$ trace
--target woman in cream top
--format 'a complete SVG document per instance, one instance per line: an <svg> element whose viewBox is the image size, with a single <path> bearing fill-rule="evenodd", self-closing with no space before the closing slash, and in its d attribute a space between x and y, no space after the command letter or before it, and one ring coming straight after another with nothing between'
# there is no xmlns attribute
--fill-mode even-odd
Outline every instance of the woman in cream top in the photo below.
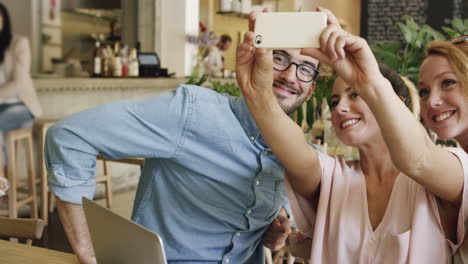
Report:
<svg viewBox="0 0 468 264"><path fill-rule="evenodd" d="M455 254L464 239L465 231L464 223L468 212L466 184L468 175L468 157L463 149L443 149L436 146L411 112L411 95L403 80L395 74L388 74L378 64L365 40L345 32L340 28L336 18L327 10L319 9L327 13L329 25L322 33L320 40L321 48L302 49L302 54L311 56L332 66L339 76L334 85L331 103L332 124L337 135L345 144L358 147L361 160L347 161L341 156L329 156L316 151L306 143L302 130L281 110L271 89L271 53L264 50L256 50L251 43L253 36L252 32L247 33L237 55L237 72L243 72L248 74L238 74L238 81L250 110L266 142L281 161L285 168L285 176L294 216L300 230L312 239L311 258L310 263L450 263L456 258ZM459 112L459 129L468 127L467 107L460 109L447 108L442 112L431 111L430 118L438 122ZM460 91L462 85L457 84L457 76L453 74L451 81L444 84Z"/></svg>
<svg viewBox="0 0 468 264"><path fill-rule="evenodd" d="M30 50L28 40L24 37L12 35L10 19L8 12L4 4L0 3L0 150L0 164L2 164L0 171L0 196L5 194L8 184L5 178L5 170L6 158L5 147L3 143L3 134L8 131L25 127L32 124L32 120L42 114L42 110L35 91L30 74L30 64L31 66Z"/></svg>

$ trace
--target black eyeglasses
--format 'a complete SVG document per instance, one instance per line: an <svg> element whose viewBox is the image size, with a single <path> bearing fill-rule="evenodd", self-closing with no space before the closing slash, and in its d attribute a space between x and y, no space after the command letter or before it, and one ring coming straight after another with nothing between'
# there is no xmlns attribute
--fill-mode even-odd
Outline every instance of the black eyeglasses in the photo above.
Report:
<svg viewBox="0 0 468 264"><path fill-rule="evenodd" d="M314 81L317 77L319 73L319 70L307 64L300 64L290 61L290 60L287 56L280 53L273 52L273 65L275 70L282 71L286 71L292 66L290 65L295 65L296 67L296 76L300 81L305 82L310 82Z"/></svg>
<svg viewBox="0 0 468 264"><path fill-rule="evenodd" d="M458 44L463 43L468 41L468 35L461 35L463 36L456 37L448 41L450 43L455 45Z"/></svg>

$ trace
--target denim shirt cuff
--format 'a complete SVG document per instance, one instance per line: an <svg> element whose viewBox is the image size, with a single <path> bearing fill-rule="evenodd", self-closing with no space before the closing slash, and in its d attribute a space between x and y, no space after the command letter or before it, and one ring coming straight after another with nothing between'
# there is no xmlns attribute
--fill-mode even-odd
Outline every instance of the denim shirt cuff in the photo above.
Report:
<svg viewBox="0 0 468 264"><path fill-rule="evenodd" d="M82 204L82 198L83 196L89 199L93 199L96 187L95 179L94 178L87 180L75 180L65 177L63 170L60 166L54 164L49 171L48 180L49 188L51 192L62 200L66 202L77 204Z"/></svg>
<svg viewBox="0 0 468 264"><path fill-rule="evenodd" d="M91 200L92 200L94 195L95 189L93 185L92 187L86 186L64 187L49 185L50 189L52 193L58 197L63 201L76 204L82 204L82 197L85 197Z"/></svg>

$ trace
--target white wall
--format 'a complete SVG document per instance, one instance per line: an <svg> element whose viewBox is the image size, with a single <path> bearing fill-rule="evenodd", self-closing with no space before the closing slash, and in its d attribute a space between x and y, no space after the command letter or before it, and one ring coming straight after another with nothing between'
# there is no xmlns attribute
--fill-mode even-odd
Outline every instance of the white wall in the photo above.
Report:
<svg viewBox="0 0 468 264"><path fill-rule="evenodd" d="M162 67L167 68L169 72L174 72L177 77L190 76L197 49L198 48L188 44L185 39L187 34L198 35L199 9L199 0L139 0L138 13L138 39L141 43L141 50L150 52L156 51L160 57Z"/></svg>
<svg viewBox="0 0 468 264"><path fill-rule="evenodd" d="M185 49L184 66L185 66L184 70L185 76L190 76L192 69L195 64L195 59L197 55L198 49L196 46L187 44L185 40L185 35L189 34L194 35L198 35L199 31L199 0L188 0L186 2L185 15L186 13L185 19L186 17L185 26L185 31L184 38L182 43L185 43Z"/></svg>
<svg viewBox="0 0 468 264"><path fill-rule="evenodd" d="M175 72L177 76L186 76L190 75L197 49L196 47L187 43L185 39L187 34L198 35L199 11L199 0L157 0L161 2L160 11L162 15L156 23L160 22L160 34L156 37L160 39L156 42L161 44L157 48L158 52L161 56L161 60L163 67L168 68L170 72Z"/></svg>

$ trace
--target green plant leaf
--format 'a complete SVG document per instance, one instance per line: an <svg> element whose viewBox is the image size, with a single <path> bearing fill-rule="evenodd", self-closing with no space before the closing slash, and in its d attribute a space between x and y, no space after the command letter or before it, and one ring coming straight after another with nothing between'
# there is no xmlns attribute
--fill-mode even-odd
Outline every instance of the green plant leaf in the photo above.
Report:
<svg viewBox="0 0 468 264"><path fill-rule="evenodd" d="M406 43L412 43L413 39L413 34L410 28L408 27L404 24L400 23L396 23L397 26L403 34L404 38Z"/></svg>
<svg viewBox="0 0 468 264"><path fill-rule="evenodd" d="M455 37L457 33L456 31L451 28L447 27L442 27L442 28L448 35L450 39Z"/></svg>
<svg viewBox="0 0 468 264"><path fill-rule="evenodd" d="M186 84L190 85L195 84L195 80L196 76L195 75L191 75L190 77L189 75L189 78L185 84Z"/></svg>
<svg viewBox="0 0 468 264"><path fill-rule="evenodd" d="M303 108L302 106L298 108L297 111L297 118L296 122L301 128L302 126L303 119L304 117Z"/></svg>
<svg viewBox="0 0 468 264"><path fill-rule="evenodd" d="M200 86L207 80L208 76L205 74L198 79L197 75L193 74L194 75L191 75L185 84L191 85L195 85Z"/></svg>
<svg viewBox="0 0 468 264"><path fill-rule="evenodd" d="M236 83L224 83L224 84L219 81L216 81L210 80L213 90L214 90L219 93L223 93L228 94L232 96L239 97L241 94L241 92L239 88Z"/></svg>
<svg viewBox="0 0 468 264"><path fill-rule="evenodd" d="M440 32L436 30L430 26L426 24L425 24L421 27L421 31L424 31L426 34L423 42L422 43L423 46L426 46L430 41L437 40L444 40L446 39L444 35Z"/></svg>
<svg viewBox="0 0 468 264"><path fill-rule="evenodd" d="M419 72L419 67L418 67L410 66L412 67L408 67L407 72L410 74L418 74Z"/></svg>
<svg viewBox="0 0 468 264"><path fill-rule="evenodd" d="M420 28L420 27L414 20L411 16L405 15L403 18L405 22L405 23L411 31L415 32L419 30Z"/></svg>
<svg viewBox="0 0 468 264"><path fill-rule="evenodd" d="M402 62L401 54L402 46L399 41L382 41L374 43L370 46L377 60L382 63L388 66L397 71L400 71L400 66Z"/></svg>
<svg viewBox="0 0 468 264"><path fill-rule="evenodd" d="M411 67L419 67L425 55L425 47L422 47L418 49L412 49L411 52L408 53L407 61L407 65L408 65L407 69Z"/></svg>
<svg viewBox="0 0 468 264"><path fill-rule="evenodd" d="M196 85L200 86L208 79L208 75L207 74L203 74L201 78L200 78L196 84Z"/></svg>
<svg viewBox="0 0 468 264"><path fill-rule="evenodd" d="M426 34L427 36L427 31L422 30L417 33L416 38L413 44L415 47L420 48L425 44Z"/></svg>
<svg viewBox="0 0 468 264"><path fill-rule="evenodd" d="M433 40L438 40L443 41L447 39L445 35L438 31L435 30L432 32Z"/></svg>
<svg viewBox="0 0 468 264"><path fill-rule="evenodd" d="M306 122L310 130L312 127L315 121L315 111L314 111L316 107L314 103L313 96L312 99L308 100L306 103ZM317 102L317 105L319 105L319 102Z"/></svg>
<svg viewBox="0 0 468 264"><path fill-rule="evenodd" d="M377 42L374 42L376 43L370 45L372 50L381 51L385 51L393 53L397 53L401 51L402 46L400 41L381 41Z"/></svg>
<svg viewBox="0 0 468 264"><path fill-rule="evenodd" d="M377 61L384 64L396 71L400 71L402 62L400 57L397 54L389 52L383 52L375 54Z"/></svg>
<svg viewBox="0 0 468 264"><path fill-rule="evenodd" d="M455 29L456 31L460 33L464 32L466 28L465 27L463 22L462 19L458 18L453 18L452 21L452 25Z"/></svg>

